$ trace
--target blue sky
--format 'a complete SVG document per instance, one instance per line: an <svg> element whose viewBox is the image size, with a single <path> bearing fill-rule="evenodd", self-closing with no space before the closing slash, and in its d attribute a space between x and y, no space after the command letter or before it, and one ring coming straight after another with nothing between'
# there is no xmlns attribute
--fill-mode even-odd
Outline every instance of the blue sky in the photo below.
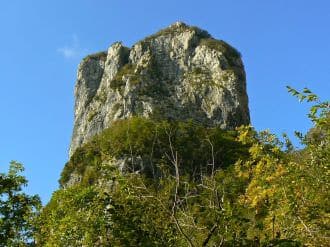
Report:
<svg viewBox="0 0 330 247"><path fill-rule="evenodd" d="M252 124L258 129L269 129L276 133L286 132L290 134L295 130L306 131L311 125L306 117L307 105L299 103L286 92L285 86L290 85L298 89L308 87L326 101L330 95L330 2L326 0L278 0L274 1L246 0L206 0L200 1L188 0L146 1L66 0L49 1L39 0L24 1L13 0L0 2L0 86L0 110L1 114L0 129L0 172L5 171L11 159L22 162L26 168L25 174L29 180L28 193L39 194L42 198L44 203L48 201L52 192L58 188L57 180L68 157L68 150L73 124L73 93L77 67L81 58L87 54L105 50L115 41L121 41L128 46L178 20L206 29L216 38L223 39L235 47L242 53L247 75L247 82Z"/></svg>

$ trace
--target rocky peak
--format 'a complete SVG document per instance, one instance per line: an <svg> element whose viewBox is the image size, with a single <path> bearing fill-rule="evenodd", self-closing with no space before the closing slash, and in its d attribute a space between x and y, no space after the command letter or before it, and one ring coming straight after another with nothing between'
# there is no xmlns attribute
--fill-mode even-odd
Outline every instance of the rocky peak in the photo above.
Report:
<svg viewBox="0 0 330 247"><path fill-rule="evenodd" d="M138 42L129 49L119 42L112 44L108 51L90 55L83 59L79 66L75 94L75 112L74 127L70 149L70 157L75 149L106 128L110 126L113 121L134 116L142 116L150 118L187 120L191 119L209 126L219 126L225 129L231 129L250 122L246 89L245 73L239 52L223 41L212 38L209 33L196 27L189 26L181 22L177 22Z"/></svg>

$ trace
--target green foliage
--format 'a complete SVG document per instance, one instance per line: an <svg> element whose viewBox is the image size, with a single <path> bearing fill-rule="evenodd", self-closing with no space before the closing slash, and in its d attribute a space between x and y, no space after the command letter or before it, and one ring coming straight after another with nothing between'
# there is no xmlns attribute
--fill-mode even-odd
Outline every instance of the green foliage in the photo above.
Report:
<svg viewBox="0 0 330 247"><path fill-rule="evenodd" d="M330 119L330 102L328 101L321 102L318 96L310 91L308 88L304 88L302 92L300 92L294 89L289 86L287 86L288 92L299 99L300 102L306 101L315 103L310 109L308 116L313 122L316 126L314 127L321 127L325 128L328 132L330 128L329 117Z"/></svg>
<svg viewBox="0 0 330 247"><path fill-rule="evenodd" d="M289 88L290 92L301 100L312 102L316 101L316 105L312 106L309 116L316 126L311 130L318 133L317 138L311 137L310 133L305 136L299 133L302 143L307 146L302 151L295 151L286 138L283 143L270 133L258 133L250 128L240 128L240 140L244 143L250 143L250 159L244 162L237 163L236 168L240 177L245 178L248 184L245 195L240 197L240 202L255 211L254 219L255 225L248 230L249 234L258 236L263 242L278 236L282 238L295 239L309 246L327 246L330 218L329 204L330 192L329 179L330 153L329 143L330 139L329 124L329 108L328 103L319 101L316 95L312 94L310 90L304 89L302 94L293 89ZM284 153L284 147L289 147Z"/></svg>
<svg viewBox="0 0 330 247"><path fill-rule="evenodd" d="M61 184L65 185L72 174L79 174L82 178L81 182L68 188L57 191L50 202L43 210L39 218L36 235L38 242L43 246L213 246L327 246L329 237L330 213L329 170L330 160L329 103L322 102L307 89L301 93L290 88L290 91L301 99L314 102L309 115L315 126L309 133L299 135L304 146L303 150L295 150L287 136L282 140L267 131L256 132L251 126L242 126L234 132L223 131L217 128L206 128L191 121L186 122L174 121L159 121L141 118L134 118L115 122L113 126L76 151L62 173ZM116 161L125 159L127 164L119 172Z"/></svg>
<svg viewBox="0 0 330 247"><path fill-rule="evenodd" d="M22 187L27 185L28 180L23 176L19 174L24 171L23 166L19 163L12 161L10 165L8 173L0 173L0 246L33 246L33 221L36 216L41 204L40 200L38 196L29 196L22 192Z"/></svg>
<svg viewBox="0 0 330 247"><path fill-rule="evenodd" d="M242 180L236 177L233 169L217 170L209 176L204 174L200 181L193 182L186 176L179 176L179 181L174 176L166 176L156 181L134 173L122 174L110 172L107 178L108 183L101 185L95 185L87 187L83 185L78 185L56 192L49 203L43 210L39 220L37 239L42 246L75 246L80 245L95 246L212 246L217 243L245 246L249 246L250 240L244 239L244 228L248 222L243 208L236 202L236 198L245 191Z"/></svg>
<svg viewBox="0 0 330 247"><path fill-rule="evenodd" d="M119 70L116 74L113 80L111 81L110 86L113 90L121 90L125 86L126 80L123 78L125 77L129 78L131 83L134 85L134 84L138 84L140 81L140 76L136 73L135 72L136 65L130 64L132 63L128 63L119 69Z"/></svg>
<svg viewBox="0 0 330 247"><path fill-rule="evenodd" d="M130 172L139 171L149 177L157 178L163 175L164 170L168 170L173 175L174 169L171 163L172 152L174 151L178 153L180 160L180 172L191 176L191 178L196 178L200 177L201 173L209 173L213 169L226 167L247 154L247 148L239 143L235 140L236 136L235 132L225 131L218 128L206 128L201 125L191 121L185 122L173 121L175 122L163 121L159 121L135 117L130 119L117 121L108 129L104 131L82 147L78 148L64 168L61 177L60 182L63 186L70 178L70 174L74 173L80 174L83 178L87 167L94 167L96 177L102 176L100 168L103 164L111 164L112 158L121 159L126 159L127 163L123 169Z"/></svg>
<svg viewBox="0 0 330 247"><path fill-rule="evenodd" d="M36 234L37 241L40 246L75 246L91 244L97 238L98 232L107 231L104 228L106 218L102 217L104 209L104 204L97 197L98 193L91 187L82 188L76 187L72 187L67 190L61 190L54 193L51 200L45 208L44 207L38 221L37 236ZM43 240L47 237L47 242Z"/></svg>
<svg viewBox="0 0 330 247"><path fill-rule="evenodd" d="M159 198L150 196L157 193L151 188L147 189L143 181L140 176L133 174L129 174L124 177L117 173L116 180L116 186L92 186L88 187L77 185L64 190L57 191L53 196L51 201L43 210L38 223L39 227L37 237L38 243L43 246L156 246L160 246L173 245L174 229L168 220L169 216L167 210L161 210L165 206ZM163 194L167 201L170 194Z"/></svg>
<svg viewBox="0 0 330 247"><path fill-rule="evenodd" d="M87 118L88 122L91 122L95 117L98 113L98 112L94 110L90 112L89 113Z"/></svg>

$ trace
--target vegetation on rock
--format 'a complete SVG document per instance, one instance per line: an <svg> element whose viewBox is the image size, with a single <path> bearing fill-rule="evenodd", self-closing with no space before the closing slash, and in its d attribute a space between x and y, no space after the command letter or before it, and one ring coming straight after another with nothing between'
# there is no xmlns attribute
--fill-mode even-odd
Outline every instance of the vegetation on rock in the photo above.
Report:
<svg viewBox="0 0 330 247"><path fill-rule="evenodd" d="M79 245L92 246L327 246L329 235L330 214L329 209L329 178L330 153L329 102L320 102L316 96L306 89L301 93L290 88L290 91L301 99L316 102L312 107L309 116L316 126L306 135L297 134L305 147L301 150L295 150L286 136L282 141L267 131L258 132L249 126L242 126L235 132L227 132L214 128L206 128L192 122L160 122L139 118L118 121L110 128L76 151L62 173L61 182L63 186L69 179L71 173L79 173L83 178L74 185L56 192L50 202L43 210L39 218L36 237L43 246L75 246ZM127 156L127 168L120 172L115 161ZM204 169L198 169L201 165Z"/></svg>
<svg viewBox="0 0 330 247"><path fill-rule="evenodd" d="M244 67L239 52L224 41L214 39L210 34L196 27L189 26L183 23L175 23L167 28L134 44L131 48L126 48L119 42L113 43L107 52L89 56L79 65L75 96L75 119L69 154L71 157L75 150L83 144L88 142L96 134L111 126L117 119L124 119L134 116L162 119L180 120L185 121L191 119L206 126L220 126L224 129L234 129L243 124L250 124ZM117 109L118 105L123 107Z"/></svg>
<svg viewBox="0 0 330 247"><path fill-rule="evenodd" d="M104 131L82 147L78 148L66 165L61 176L60 183L63 187L69 180L71 174L79 174L88 184L102 176L101 167L111 163L113 159L124 159L126 162L122 170L132 172L141 172L147 177L156 179L163 176L165 171L173 174L174 169L170 158L175 150L179 156L180 160L180 172L195 179L201 176L201 174L209 174L212 169L224 168L247 155L247 147L236 141L237 132L233 131L225 131L219 128L207 128L199 124L192 121L185 122L175 121L170 122L165 120L160 121L136 117L125 120L120 120L116 122L109 128ZM86 173L90 174L87 179ZM85 169L89 166L89 170ZM92 173L94 177L90 177Z"/></svg>
<svg viewBox="0 0 330 247"><path fill-rule="evenodd" d="M283 141L267 131L256 132L251 126L244 126L230 132L214 128L207 128L192 121L159 121L141 118L134 118L117 121L111 127L77 150L64 169L60 182L63 187L54 193L50 202L38 213L40 202L39 197L26 195L20 191L28 181L18 173L24 170L21 164L12 161L8 174L0 173L0 246L328 246L330 215L329 193L330 149L330 104L321 100L307 88L302 93L290 88L290 92L302 101L314 102L309 115L315 126L305 135L297 133L304 148L296 151L289 139L285 135ZM67 185L73 173L81 177L72 184Z"/></svg>
<svg viewBox="0 0 330 247"><path fill-rule="evenodd" d="M97 59L105 61L103 60L105 60L107 56L107 52L103 51L102 51L100 52L99 52L92 54L89 55L84 58L83 61L87 61L91 59Z"/></svg>
<svg viewBox="0 0 330 247"><path fill-rule="evenodd" d="M178 22L166 28L162 29L155 34L149 36L142 41L143 42L147 42L161 36L173 35L180 34L187 31L194 32L200 38L208 38L212 36L206 31L194 26L189 26L181 22Z"/></svg>
<svg viewBox="0 0 330 247"><path fill-rule="evenodd" d="M200 45L208 47L211 49L221 52L225 55L228 60L230 66L234 66L236 65L236 61L235 60L240 58L242 56L241 55L235 48L231 46L227 43L225 41L213 39L214 38L205 38L200 40Z"/></svg>
<svg viewBox="0 0 330 247"><path fill-rule="evenodd" d="M125 86L125 82L126 83L123 77L125 76L130 78L130 82L134 84L140 83L139 82L139 76L135 71L136 66L128 63L129 64L126 64L122 67L120 68L115 77L111 82L110 86L113 90L120 89Z"/></svg>

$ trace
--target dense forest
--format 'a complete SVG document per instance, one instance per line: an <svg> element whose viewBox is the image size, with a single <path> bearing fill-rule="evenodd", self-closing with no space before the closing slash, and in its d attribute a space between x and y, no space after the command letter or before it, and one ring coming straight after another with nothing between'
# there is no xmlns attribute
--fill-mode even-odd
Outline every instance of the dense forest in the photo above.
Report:
<svg viewBox="0 0 330 247"><path fill-rule="evenodd" d="M257 132L252 126L242 126L229 132L216 127L206 127L192 121L151 120L139 117L118 121L109 128L75 151L63 170L60 180L60 187L47 205L41 207L39 197L23 194L22 187L28 183L20 173L24 168L16 162L11 163L8 173L0 174L0 246L329 246L330 210L329 176L330 172L330 103L322 101L307 88L300 92L288 87L289 92L301 100L312 104L308 116L314 125L307 134L295 133L302 145L297 150L286 135L278 137L268 131Z"/></svg>

